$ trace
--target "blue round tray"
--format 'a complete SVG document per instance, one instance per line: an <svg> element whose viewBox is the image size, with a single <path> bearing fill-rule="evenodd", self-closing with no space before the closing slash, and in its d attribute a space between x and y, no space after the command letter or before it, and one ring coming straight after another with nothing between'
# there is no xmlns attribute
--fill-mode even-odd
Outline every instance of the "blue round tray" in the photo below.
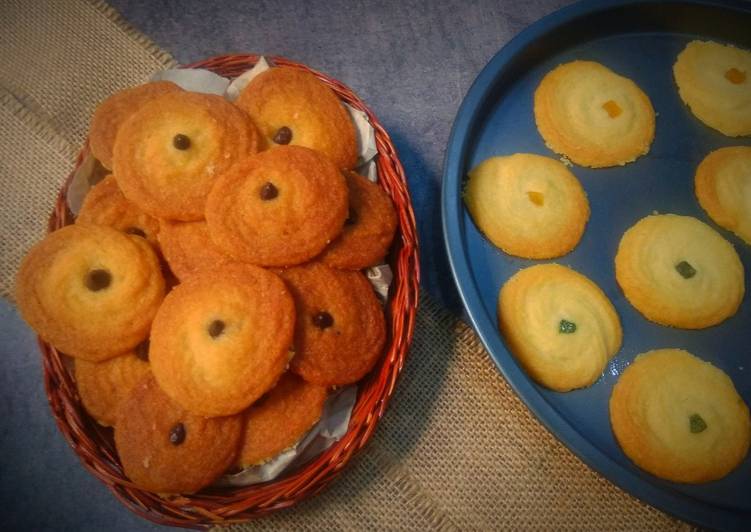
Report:
<svg viewBox="0 0 751 532"><path fill-rule="evenodd" d="M584 462L630 493L663 510L697 524L710 528L739 529L751 527L751 458L747 457L738 469L719 481L698 485L684 485L661 480L635 467L619 448L609 425L608 400L617 377L639 352L666 347L685 348L728 373L744 400L751 405L751 247L712 222L696 201L692 187L696 166L710 151L723 146L751 145L751 138L728 138L697 121L680 99L671 72L677 55L691 39L709 39L751 49L751 2L666 1L584 1L551 14L524 30L493 57L473 83L457 114L447 150L442 189L442 212L445 240L455 280L470 319L500 371L537 417ZM570 266L594 280L613 302L622 320L625 337L622 348L593 387L566 393L552 392L532 382L509 353L497 328L497 295L502 284L519 269L540 262L514 258L495 248L477 229L462 204L461 192L468 170L489 156L528 152L559 158L546 147L536 128L533 115L533 93L543 76L556 65L576 59L594 60L635 81L650 97L657 113L655 140L648 155L624 167L592 170L576 166L572 168L588 194L592 214L582 240L572 253L553 261ZM626 229L653 211L694 216L712 225L735 246L745 267L747 293L737 315L717 326L697 331L666 328L647 321L626 301L615 280L613 261L619 240Z"/></svg>

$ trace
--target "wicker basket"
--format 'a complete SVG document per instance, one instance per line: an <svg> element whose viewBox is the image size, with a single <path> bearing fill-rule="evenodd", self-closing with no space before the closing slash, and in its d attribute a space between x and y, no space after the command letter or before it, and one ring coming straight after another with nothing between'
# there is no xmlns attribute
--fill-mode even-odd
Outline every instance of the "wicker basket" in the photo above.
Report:
<svg viewBox="0 0 751 532"><path fill-rule="evenodd" d="M402 367L412 337L418 298L419 271L415 222L403 169L390 138L375 116L351 90L339 82L309 68L281 57L272 57L274 63L310 72L332 88L343 101L366 113L374 129L378 154L376 158L380 184L392 198L397 210L399 225L390 261L394 275L386 311L388 335L386 351L380 363L359 385L358 395L346 435L319 456L296 470L273 481L242 488L208 488L194 495L163 498L139 488L126 479L115 450L111 430L101 427L88 416L82 407L73 381L59 352L40 340L48 401L59 428L87 469L104 483L124 505L140 516L160 524L196 528L241 522L289 507L325 488L372 436L376 425L386 409ZM205 68L225 77L235 77L253 66L260 57L256 55L226 55L188 65L193 68ZM59 195L49 225L50 232L71 223L73 218L66 205L66 192L72 173ZM76 169L89 152L85 146L77 159Z"/></svg>

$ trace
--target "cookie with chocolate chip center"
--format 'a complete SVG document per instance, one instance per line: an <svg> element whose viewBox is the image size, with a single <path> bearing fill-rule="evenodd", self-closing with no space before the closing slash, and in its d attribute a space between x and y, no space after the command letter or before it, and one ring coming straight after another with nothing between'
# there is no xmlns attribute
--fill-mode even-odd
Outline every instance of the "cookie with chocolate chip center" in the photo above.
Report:
<svg viewBox="0 0 751 532"><path fill-rule="evenodd" d="M264 266L288 266L302 263L316 256L341 233L348 214L348 190L344 176L326 157L310 149L297 146L285 146L256 154L243 160L219 177L212 189L206 207L206 218L211 237L215 244L226 253L241 261Z"/></svg>
<svg viewBox="0 0 751 532"><path fill-rule="evenodd" d="M203 219L207 195L217 177L237 161L259 150L259 136L255 126L247 114L220 96L183 91L159 97L145 105L122 125L116 139L113 160L115 177L123 194L145 212L155 217L173 220L190 221Z"/></svg>
<svg viewBox="0 0 751 532"><path fill-rule="evenodd" d="M168 494L181 493L193 493L211 484L233 463L237 454L243 426L241 416L229 416L208 418L188 412L168 397L159 387L155 380L149 377L137 384L117 412L114 435L116 448L126 476L138 486L149 491Z"/></svg>
<svg viewBox="0 0 751 532"><path fill-rule="evenodd" d="M205 416L223 416L240 412L272 388L287 366L293 337L295 322L294 302L284 282L274 273L254 266L233 263L209 270L200 271L188 277L167 295L154 320L151 333L150 359L153 372L159 384L170 397L188 411Z"/></svg>
<svg viewBox="0 0 751 532"><path fill-rule="evenodd" d="M274 67L258 75L244 88L235 103L249 114L258 126L266 140L266 145L272 149L288 145L308 147L322 153L341 169L352 169L357 162L357 143L354 125L351 118L334 92L312 74L289 67Z"/></svg>
<svg viewBox="0 0 751 532"><path fill-rule="evenodd" d="M384 313L369 282L362 273L354 271L335 270L321 263L317 262L279 271L293 295L297 311L297 323L295 333L295 354L289 368L307 381L324 386L343 385L356 382L368 373L381 357L386 335Z"/></svg>
<svg viewBox="0 0 751 532"><path fill-rule="evenodd" d="M178 85L168 81L156 81L133 87L124 89L113 94L98 105L92 117L89 135L89 146L94 157L99 160L104 167L110 170L113 168L113 153L116 136L120 128L125 121L147 103L157 97L182 90Z"/></svg>
<svg viewBox="0 0 751 532"><path fill-rule="evenodd" d="M142 237L125 234L111 227L83 224L74 224L50 233L27 253L16 276L16 300L22 316L41 337L66 354L92 361L104 360L130 351L148 336L151 323L164 297L165 284L158 259L151 245Z"/></svg>

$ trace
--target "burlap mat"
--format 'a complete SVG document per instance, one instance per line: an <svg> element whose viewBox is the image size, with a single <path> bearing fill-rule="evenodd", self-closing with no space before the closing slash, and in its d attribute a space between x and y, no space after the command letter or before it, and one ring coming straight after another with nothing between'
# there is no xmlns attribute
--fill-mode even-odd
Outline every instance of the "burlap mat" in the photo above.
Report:
<svg viewBox="0 0 751 532"><path fill-rule="evenodd" d="M103 2L2 0L0 11L0 182L3 191L0 201L0 296L11 297L13 278L25 250L43 235L59 186L71 170L76 153L84 143L91 115L97 103L115 91L144 81L155 71L175 64L173 58L125 23L118 14Z"/></svg>
<svg viewBox="0 0 751 532"><path fill-rule="evenodd" d="M257 528L334 529L483 529L506 528L641 529L688 528L681 523L627 495L582 464L534 419L495 369L473 331L423 296L412 350L391 406L370 444L334 484L321 495L294 508L248 525ZM26 2L4 0L0 28L0 174L2 178L0 265L0 291L7 297L20 255L42 235L59 185L70 170L76 151L84 140L91 112L97 102L118 88L142 82L149 74L172 63L172 58L122 22L105 4L81 0L36 2L31 10Z"/></svg>

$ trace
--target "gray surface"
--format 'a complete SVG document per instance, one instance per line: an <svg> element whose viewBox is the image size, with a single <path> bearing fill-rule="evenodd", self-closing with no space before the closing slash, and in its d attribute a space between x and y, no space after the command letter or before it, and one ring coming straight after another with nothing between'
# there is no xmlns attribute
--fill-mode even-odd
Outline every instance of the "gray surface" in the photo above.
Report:
<svg viewBox="0 0 751 532"><path fill-rule="evenodd" d="M341 0L321 2L209 2L190 0L180 2L116 0L110 2L127 20L184 64L223 53L250 52L286 56L329 74L347 84L373 109L395 142L406 171L414 203L420 235L424 286L441 302L457 311L459 306L443 248L440 215L440 186L443 156L451 125L461 100L481 68L500 47L531 22L569 2L561 0L536 0L525 2L352 2ZM0 300L0 356L4 366L0 374L0 414L2 418L0 446L0 529L143 530L157 528L128 512L81 464L56 429L45 398L40 357L33 335L6 302Z"/></svg>

